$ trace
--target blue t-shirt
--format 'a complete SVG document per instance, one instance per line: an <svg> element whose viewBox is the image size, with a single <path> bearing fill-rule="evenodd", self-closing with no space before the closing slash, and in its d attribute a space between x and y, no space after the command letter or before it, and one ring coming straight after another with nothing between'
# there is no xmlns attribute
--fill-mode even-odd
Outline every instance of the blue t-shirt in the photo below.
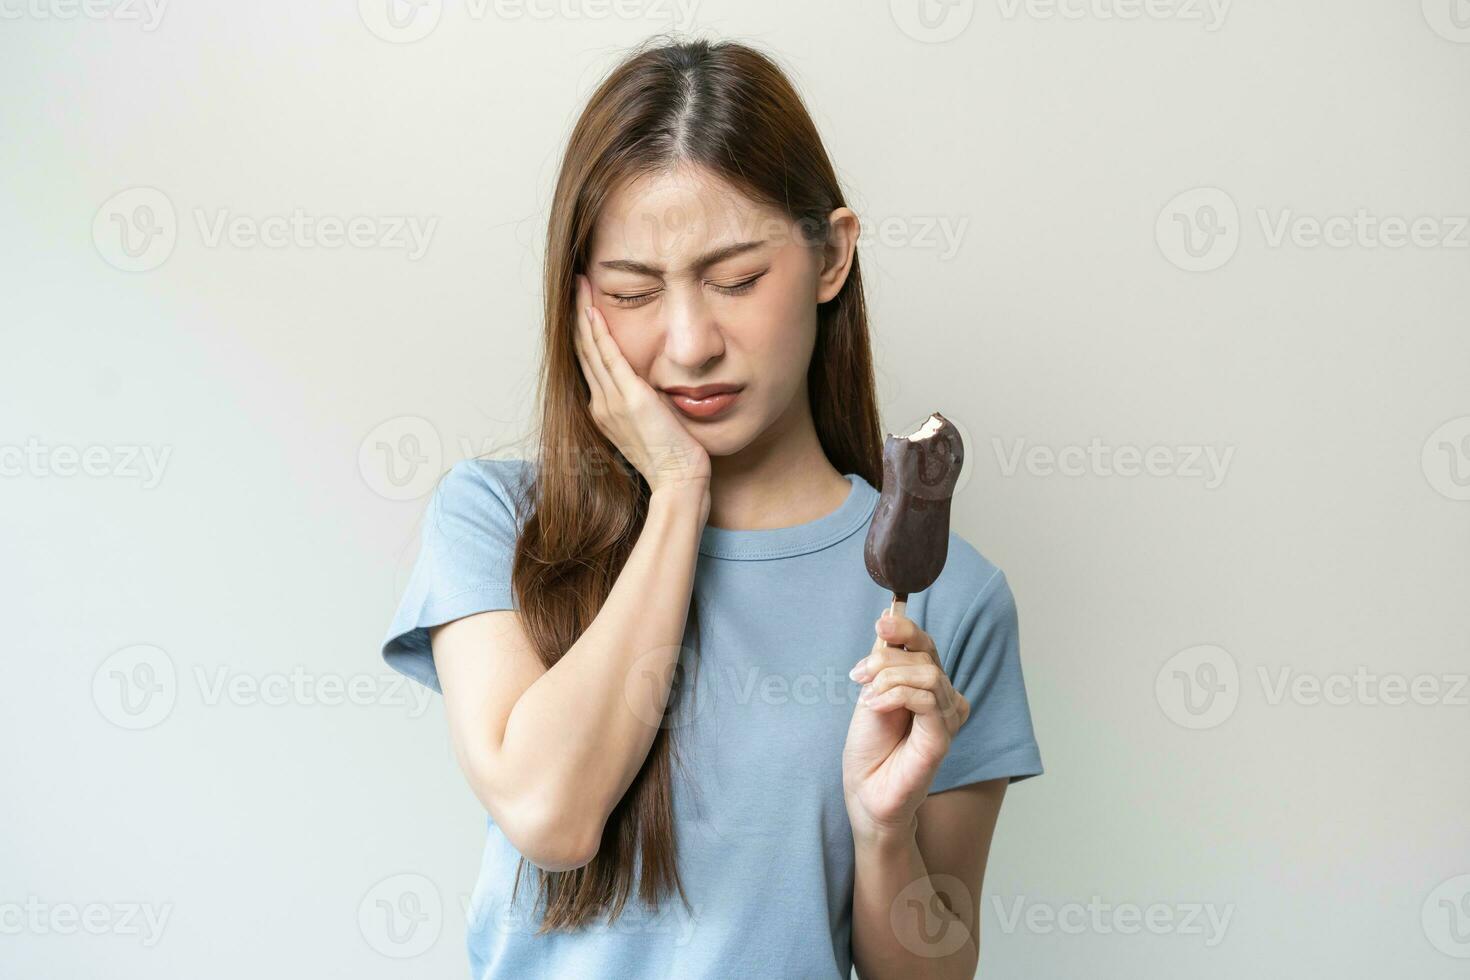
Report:
<svg viewBox="0 0 1470 980"><path fill-rule="evenodd" d="M741 976L848 979L855 851L842 791L841 755L859 689L847 673L875 642L874 623L892 599L866 572L862 547L879 494L861 475L847 474L852 489L839 509L806 524L765 530L703 529L694 581L699 617L685 632L681 694L673 709L675 838L679 870L692 912L675 895L650 911L633 894L618 921L536 937L534 868L522 878L513 908L509 900L519 854L487 815L487 841L469 909L468 948L475 978L701 978ZM933 586L910 597L906 614L933 637L948 675L972 707L934 778L930 793L993 778L1021 779L1042 773L1019 661L1016 609L1004 574L953 531L945 566ZM458 462L436 488L423 522L420 554L381 651L390 666L440 692L427 637L428 627L481 611L516 608L509 580L518 520L516 501L534 471L532 461L475 459Z"/></svg>

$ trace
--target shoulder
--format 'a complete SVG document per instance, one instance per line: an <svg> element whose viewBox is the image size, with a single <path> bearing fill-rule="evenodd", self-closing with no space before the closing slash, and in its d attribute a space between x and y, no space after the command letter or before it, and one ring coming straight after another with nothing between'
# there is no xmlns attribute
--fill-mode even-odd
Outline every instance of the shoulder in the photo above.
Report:
<svg viewBox="0 0 1470 980"><path fill-rule="evenodd" d="M960 534L951 530L945 567L931 589L924 615L926 629L944 649L968 642L999 627L1014 631L1017 616L1014 597L1004 571Z"/></svg>
<svg viewBox="0 0 1470 980"><path fill-rule="evenodd" d="M441 478L434 492L435 510L447 512L466 512L487 508L503 508L515 515L521 508L523 498L530 485L531 461L517 458L476 458L459 460Z"/></svg>
<svg viewBox="0 0 1470 980"><path fill-rule="evenodd" d="M934 585L934 600L948 607L957 606L960 612L971 605L1010 601L1010 590L1004 571L956 531L951 531L945 565Z"/></svg>
<svg viewBox="0 0 1470 980"><path fill-rule="evenodd" d="M469 458L459 461L440 477L425 512L422 533L443 545L445 541L460 542L459 547L486 547L493 541L514 541L528 512L525 503L529 486L530 462L520 459Z"/></svg>

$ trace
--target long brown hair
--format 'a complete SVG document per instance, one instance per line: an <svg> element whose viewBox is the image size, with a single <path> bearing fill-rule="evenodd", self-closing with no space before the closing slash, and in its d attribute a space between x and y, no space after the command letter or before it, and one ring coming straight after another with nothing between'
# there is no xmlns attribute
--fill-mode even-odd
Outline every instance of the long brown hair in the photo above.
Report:
<svg viewBox="0 0 1470 980"><path fill-rule="evenodd" d="M545 254L543 356L537 394L540 412L537 466L524 498L527 515L516 546L512 582L525 631L547 670L554 666L598 614L638 537L648 510L649 485L598 429L589 411L590 392L575 353L574 275L585 270L592 233L599 210L624 180L681 166L700 167L750 199L770 206L797 223L809 245L825 244L830 211L845 205L837 179L813 122L794 87L771 58L741 43L697 40L656 44L657 35L638 47L606 76L591 97L569 137L551 204ZM642 858L637 895L651 907L676 889L688 907L677 869L672 799L673 727L665 719L639 772L606 823L599 851L588 865L564 872L539 871L538 901L546 909L539 932L578 927L604 911L610 921L620 915L633 889L636 858ZM856 255L840 293L818 307L817 335L807 378L816 432L827 458L839 472L860 474L874 486L880 483L882 444L861 275ZM526 861L517 866L516 887ZM697 612L690 606L697 638Z"/></svg>

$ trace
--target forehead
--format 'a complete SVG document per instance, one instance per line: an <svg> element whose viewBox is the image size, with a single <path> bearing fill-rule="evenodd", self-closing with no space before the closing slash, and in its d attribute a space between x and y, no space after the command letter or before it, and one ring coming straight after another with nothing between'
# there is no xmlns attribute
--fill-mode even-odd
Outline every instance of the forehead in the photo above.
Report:
<svg viewBox="0 0 1470 980"><path fill-rule="evenodd" d="M591 262L625 258L670 269L683 269L687 263L710 249L734 242L765 239L779 245L791 226L787 216L747 197L727 182L703 169L685 167L661 173L641 175L620 184L608 198L596 220L591 245Z"/></svg>

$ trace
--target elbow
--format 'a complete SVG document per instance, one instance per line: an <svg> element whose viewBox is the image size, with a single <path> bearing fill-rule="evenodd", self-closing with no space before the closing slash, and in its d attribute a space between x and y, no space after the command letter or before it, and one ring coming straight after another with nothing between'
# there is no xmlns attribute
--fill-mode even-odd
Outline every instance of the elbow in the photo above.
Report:
<svg viewBox="0 0 1470 980"><path fill-rule="evenodd" d="M544 814L522 824L521 830L525 845L518 848L528 861L545 871L552 872L571 871L589 864L597 854L600 844L600 830L584 826L568 810L560 809Z"/></svg>
<svg viewBox="0 0 1470 980"><path fill-rule="evenodd" d="M597 854L601 841L602 824L593 825L578 814L578 808L558 805L549 805L544 801L527 800L523 803L507 824L502 824L502 830L512 845L529 862L544 871L553 872L571 871L589 864Z"/></svg>

